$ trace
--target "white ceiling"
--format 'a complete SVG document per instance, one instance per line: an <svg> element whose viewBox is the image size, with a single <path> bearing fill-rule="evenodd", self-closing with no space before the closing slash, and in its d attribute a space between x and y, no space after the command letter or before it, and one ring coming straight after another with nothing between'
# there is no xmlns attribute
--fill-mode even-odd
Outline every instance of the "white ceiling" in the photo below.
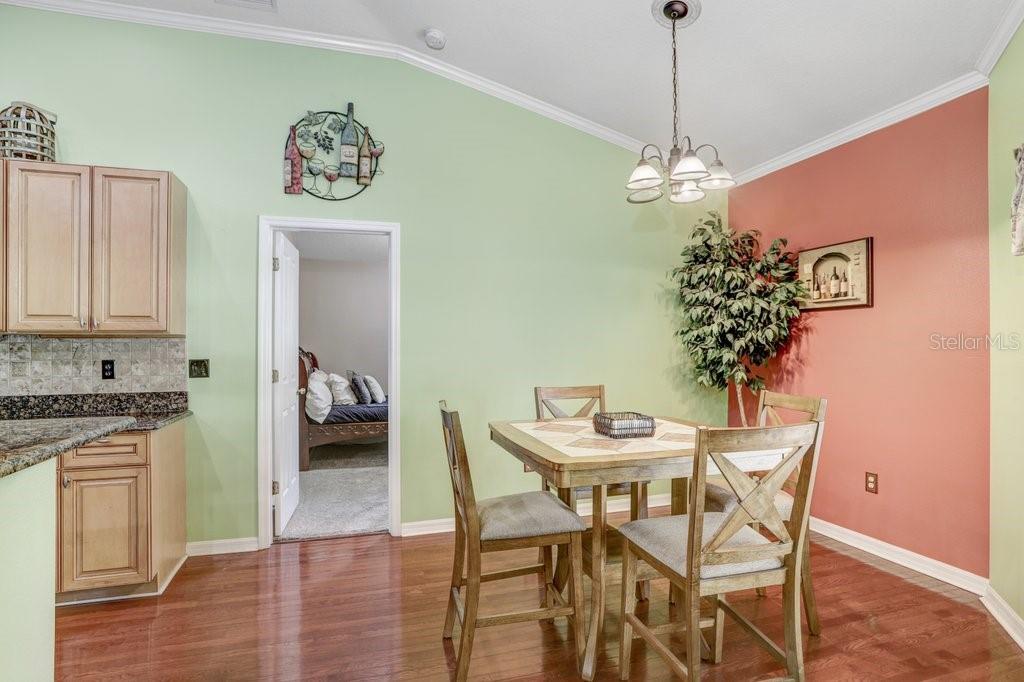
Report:
<svg viewBox="0 0 1024 682"><path fill-rule="evenodd" d="M386 263L388 256L388 237L384 235L331 232L299 231L287 233L288 237L297 248L302 260L319 260L352 263Z"/></svg>
<svg viewBox="0 0 1024 682"><path fill-rule="evenodd" d="M776 0L705 0L702 15L694 25L680 32L681 129L699 142L715 143L732 172L739 174L958 79L974 78L965 90L983 83L985 64L992 62L993 43L1010 36L1020 20L1022 0L859 0ZM275 12L203 0L120 0L112 4L167 10L360 40L395 44L419 55L486 78L622 134L628 147L628 138L668 146L671 140L671 111L669 30L654 23L649 0L591 0L590 4L529 0L511 2L447 0L278 0ZM445 30L449 42L443 52L430 51L422 42L423 29L433 26ZM104 5L90 0L12 0L18 4L57 5Z"/></svg>

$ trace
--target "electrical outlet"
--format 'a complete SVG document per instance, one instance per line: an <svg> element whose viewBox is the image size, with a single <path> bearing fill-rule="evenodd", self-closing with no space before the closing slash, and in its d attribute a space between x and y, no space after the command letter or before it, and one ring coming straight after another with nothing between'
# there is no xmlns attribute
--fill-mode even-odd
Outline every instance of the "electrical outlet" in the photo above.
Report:
<svg viewBox="0 0 1024 682"><path fill-rule="evenodd" d="M865 472L865 491L874 494L878 494L878 474L871 472Z"/></svg>
<svg viewBox="0 0 1024 682"><path fill-rule="evenodd" d="M209 378L210 374L209 359L191 359L189 362L189 378Z"/></svg>
<svg viewBox="0 0 1024 682"><path fill-rule="evenodd" d="M101 360L101 378L104 380L110 380L115 379L115 364L113 359Z"/></svg>

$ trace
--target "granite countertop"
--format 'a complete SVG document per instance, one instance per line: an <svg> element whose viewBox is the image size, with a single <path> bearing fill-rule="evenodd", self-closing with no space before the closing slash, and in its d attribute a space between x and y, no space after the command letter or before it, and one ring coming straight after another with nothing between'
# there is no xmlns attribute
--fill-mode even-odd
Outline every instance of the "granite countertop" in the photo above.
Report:
<svg viewBox="0 0 1024 682"><path fill-rule="evenodd" d="M115 432L132 429L136 423L136 418L130 416L110 417L73 417L65 418L0 420L0 478L47 460L59 454Z"/></svg>
<svg viewBox="0 0 1024 682"><path fill-rule="evenodd" d="M135 418L135 422L129 430L134 431L151 431L160 429L170 424L187 417L193 414L191 410L186 409L181 411L171 412L152 412L132 413L130 416Z"/></svg>

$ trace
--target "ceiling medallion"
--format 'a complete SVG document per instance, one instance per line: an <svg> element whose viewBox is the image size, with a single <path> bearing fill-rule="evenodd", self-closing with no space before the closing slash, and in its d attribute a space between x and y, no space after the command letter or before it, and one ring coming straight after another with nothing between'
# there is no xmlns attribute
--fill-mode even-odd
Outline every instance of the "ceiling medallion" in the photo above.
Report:
<svg viewBox="0 0 1024 682"><path fill-rule="evenodd" d="M701 13L700 0L655 0L651 10L658 23L670 28L672 36L673 126L673 143L667 162L661 149L653 144L644 145L641 156L626 185L628 203L647 203L665 196L662 188L665 182L664 173L668 173L669 201L675 203L690 203L704 199L707 190L725 189L735 185L735 181L720 159L717 147L708 143L694 147L690 136L684 136L685 148L680 147L678 112L678 91L677 30L693 23ZM714 159L707 166L698 154L705 149L714 152Z"/></svg>

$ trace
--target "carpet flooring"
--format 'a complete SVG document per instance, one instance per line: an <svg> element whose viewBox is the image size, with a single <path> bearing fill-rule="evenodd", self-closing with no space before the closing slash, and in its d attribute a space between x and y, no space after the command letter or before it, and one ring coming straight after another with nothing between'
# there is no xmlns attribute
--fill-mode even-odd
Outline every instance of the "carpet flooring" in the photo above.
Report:
<svg viewBox="0 0 1024 682"><path fill-rule="evenodd" d="M279 539L292 540L343 536L384 531L388 526L387 455L387 443L318 446L311 451L310 470L300 473L300 502L294 514Z"/></svg>

